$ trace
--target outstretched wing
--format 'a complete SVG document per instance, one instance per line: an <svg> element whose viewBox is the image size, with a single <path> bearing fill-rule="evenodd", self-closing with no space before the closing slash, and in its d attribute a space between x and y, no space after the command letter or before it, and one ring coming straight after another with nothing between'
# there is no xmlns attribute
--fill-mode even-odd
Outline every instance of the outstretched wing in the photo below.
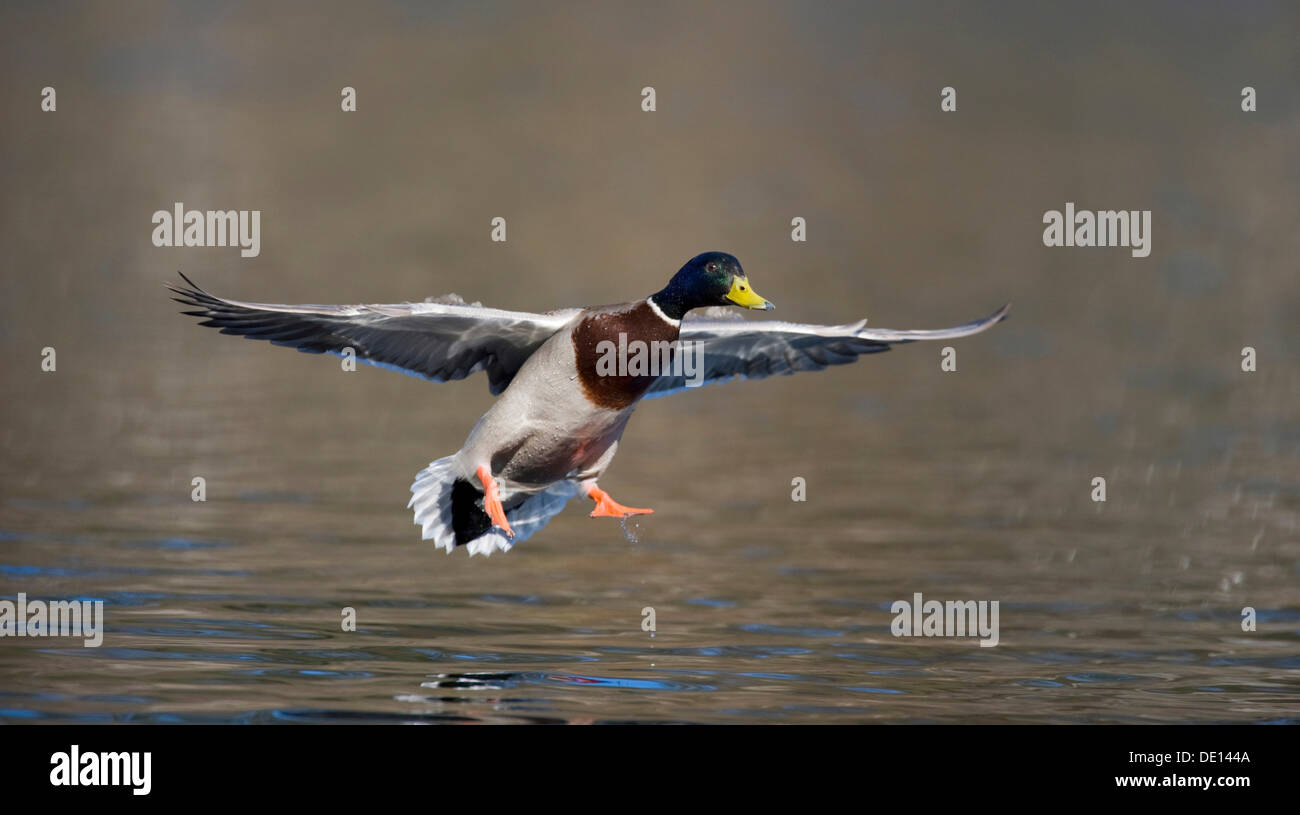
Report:
<svg viewBox="0 0 1300 815"><path fill-rule="evenodd" d="M867 329L865 320L856 323L836 326L800 324L772 321L752 321L705 316L685 319L681 327L680 342L700 342L702 370L692 377L677 373L661 375L646 394L646 399L666 395L686 388L688 379L701 385L727 381L734 378L759 378L825 368L829 366L854 362L860 355L888 351L891 345L923 340L953 339L979 333L1005 318L1010 308L1009 303L987 317L953 328L927 330ZM689 348L684 347L680 354L694 354Z"/></svg>
<svg viewBox="0 0 1300 815"><path fill-rule="evenodd" d="M382 367L388 367L435 382L462 379L479 370L486 370L492 394L503 392L523 364L539 346L581 311L574 309L539 314L507 311L461 302L434 302L347 306L262 304L229 300L207 293L183 275L187 288L168 284L179 302L198 309L182 313L205 318L201 325L219 327L222 333L239 335L295 348L302 352L343 354L350 347L359 360Z"/></svg>

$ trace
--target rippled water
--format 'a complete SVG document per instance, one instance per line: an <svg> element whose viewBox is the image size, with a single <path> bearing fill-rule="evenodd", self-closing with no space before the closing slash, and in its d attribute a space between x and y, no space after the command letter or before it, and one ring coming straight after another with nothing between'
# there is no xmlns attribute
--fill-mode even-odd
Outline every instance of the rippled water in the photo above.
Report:
<svg viewBox="0 0 1300 815"><path fill-rule="evenodd" d="M1000 416L997 389L969 380L970 402L922 406L920 380L940 388L939 374L918 373L914 347L832 372L710 389L643 405L606 485L616 495L657 509L625 532L611 519L588 519L578 501L539 536L491 559L448 556L420 543L404 507L406 484L424 460L454 449L486 399L481 381L437 387L371 368L343 375L332 361L240 341L200 372L179 366L122 386L113 407L46 395L58 407L9 428L0 579L4 596L103 599L108 630L99 649L56 638L4 641L2 718L12 721L1025 722L1290 721L1300 701L1300 611L1295 607L1297 489L1297 439L1262 441L1245 428L1225 427L1152 451L1113 432L1118 458L1106 468ZM1000 601L1000 643L991 649L963 640L894 638L890 605L919 591L928 599ZM1109 501L1090 501L1092 471L1109 476ZM187 350L235 342L214 334L188 338ZM1240 610L1250 604L1258 613L1258 632L1241 631ZM189 500L193 475L207 478L208 502ZM790 500L794 476L807 478L808 501ZM357 631L340 630L344 607L356 609ZM655 609L656 631L642 630L644 608Z"/></svg>

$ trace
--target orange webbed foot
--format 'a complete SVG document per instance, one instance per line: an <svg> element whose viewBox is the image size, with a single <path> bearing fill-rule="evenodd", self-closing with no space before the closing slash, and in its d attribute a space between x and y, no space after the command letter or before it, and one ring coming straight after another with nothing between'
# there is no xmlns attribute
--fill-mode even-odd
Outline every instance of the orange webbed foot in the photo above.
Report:
<svg viewBox="0 0 1300 815"><path fill-rule="evenodd" d="M596 503L596 508L590 513L590 517L616 517L621 518L633 515L654 513L654 509L626 507L614 501L608 493L593 484L587 491L587 496L593 499Z"/></svg>
<svg viewBox="0 0 1300 815"><path fill-rule="evenodd" d="M513 537L514 533L507 520L503 506L500 500L498 487L487 466L480 466L476 473L484 489L484 508L492 522L494 526L501 528L508 537Z"/></svg>

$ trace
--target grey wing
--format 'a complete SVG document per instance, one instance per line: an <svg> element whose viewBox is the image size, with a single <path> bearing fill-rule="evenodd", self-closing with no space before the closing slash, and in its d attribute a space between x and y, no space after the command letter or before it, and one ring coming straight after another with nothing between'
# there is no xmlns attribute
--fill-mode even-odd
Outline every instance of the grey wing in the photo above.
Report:
<svg viewBox="0 0 1300 815"><path fill-rule="evenodd" d="M487 371L491 393L503 392L521 366L538 347L580 312L576 309L537 314L486 308L476 304L432 302L349 306L264 304L227 300L204 291L183 275L187 288L168 284L179 302L197 309L184 314L206 318L200 325L219 327L222 333L240 335L298 349L302 352L343 354L350 347L359 360L437 382L461 379L480 370Z"/></svg>
<svg viewBox="0 0 1300 815"><path fill-rule="evenodd" d="M704 385L739 378L755 379L810 370L821 370L829 366L854 362L860 355L888 351L892 345L922 340L954 339L982 332L1006 317L1010 307L1009 303L989 316L960 326L933 330L867 329L865 320L851 324L832 326L705 317L683 320L679 341L700 343L699 358L702 370L689 377L685 369L660 376L645 395L647 399L687 389L689 381ZM685 363L696 355L685 345L679 353Z"/></svg>

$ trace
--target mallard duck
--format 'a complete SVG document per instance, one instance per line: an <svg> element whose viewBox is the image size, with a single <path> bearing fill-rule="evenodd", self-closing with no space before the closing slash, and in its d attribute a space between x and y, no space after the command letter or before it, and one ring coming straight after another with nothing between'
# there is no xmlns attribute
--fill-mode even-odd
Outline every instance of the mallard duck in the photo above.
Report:
<svg viewBox="0 0 1300 815"><path fill-rule="evenodd" d="M459 452L432 462L414 478L409 505L425 539L449 552L462 545L472 554L507 551L545 526L578 493L595 502L591 517L625 517L653 511L621 505L598 485L640 400L673 393L695 385L821 369L912 341L952 339L980 333L1005 317L1009 304L983 319L941 330L867 329L866 320L835 326L745 320L722 306L771 311L773 304L755 292L736 257L722 252L707 252L688 260L663 289L643 299L614 305L560 310L539 314L493 309L452 296L415 303L343 306L261 304L229 300L207 293L182 274L186 288L168 284L179 302L198 309L182 313L204 318L203 325L311 353L354 354L356 359L437 382L463 379L478 371L486 372L491 393L501 396L477 422ZM628 361L629 349L642 356Z"/></svg>

